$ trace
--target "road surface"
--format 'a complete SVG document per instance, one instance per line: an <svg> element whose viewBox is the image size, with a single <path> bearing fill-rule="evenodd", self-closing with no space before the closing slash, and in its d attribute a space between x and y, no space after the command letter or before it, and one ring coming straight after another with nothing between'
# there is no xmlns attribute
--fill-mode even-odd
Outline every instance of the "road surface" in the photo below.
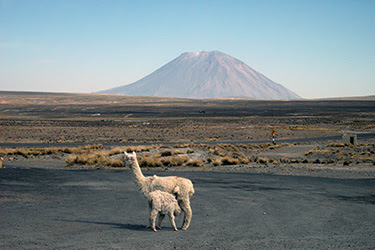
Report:
<svg viewBox="0 0 375 250"><path fill-rule="evenodd" d="M193 181L196 192L191 200L193 215L191 226L187 231L174 231L166 218L163 224L163 229L155 233L145 228L148 218L148 212L146 202L137 189L133 181L129 170L68 170L53 168L34 168L37 163L19 162L7 162L6 167L0 170L0 249L7 249L315 249L372 249L375 245L375 179L360 180L318 178L291 176L280 176L238 173L200 172L175 172L171 174L187 177ZM171 175L164 171L145 171L145 175ZM175 220L179 227L182 223L182 215Z"/></svg>

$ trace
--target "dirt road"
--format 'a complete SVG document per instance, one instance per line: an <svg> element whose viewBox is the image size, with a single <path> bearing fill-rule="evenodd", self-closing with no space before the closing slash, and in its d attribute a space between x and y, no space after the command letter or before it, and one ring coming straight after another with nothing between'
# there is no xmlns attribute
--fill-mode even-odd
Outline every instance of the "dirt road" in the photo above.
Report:
<svg viewBox="0 0 375 250"><path fill-rule="evenodd" d="M204 249L371 249L375 244L375 179L336 179L288 176L280 176L240 173L200 172L173 172L172 174L187 177L193 181L197 193L192 197L193 219L188 231L173 231L168 220L165 220L163 229L155 233L145 227L148 217L146 202L137 190L128 170L68 170L53 168L33 168L27 162L19 163L14 169L9 162L5 169L0 169L0 249ZM162 176L172 173L145 171L145 175L156 174ZM183 223L181 215L176 221L179 226Z"/></svg>

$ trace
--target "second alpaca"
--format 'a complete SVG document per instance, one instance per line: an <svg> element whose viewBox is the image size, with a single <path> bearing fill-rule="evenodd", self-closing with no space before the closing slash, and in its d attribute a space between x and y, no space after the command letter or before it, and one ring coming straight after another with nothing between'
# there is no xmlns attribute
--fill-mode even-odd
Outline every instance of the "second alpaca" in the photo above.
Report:
<svg viewBox="0 0 375 250"><path fill-rule="evenodd" d="M155 175L153 176L144 176L139 166L135 151L131 155L125 152L125 166L129 166L132 171L135 182L144 196L147 198L147 194L151 193L153 191L158 190L169 193L175 195L179 205L184 213L184 220L181 229L186 231L190 224L192 216L192 212L190 204L190 197L195 193L192 182L188 179L182 177L174 176L170 176L160 177ZM178 190L175 188L178 187Z"/></svg>
<svg viewBox="0 0 375 250"><path fill-rule="evenodd" d="M168 215L172 226L175 231L178 230L175 223L175 216L181 215L181 209L178 204L177 200L175 199L174 195L157 190L146 195L148 202L150 211L149 224L149 228L150 226L155 233L157 231L155 227L155 221L158 214L159 214L158 228L161 229L161 225L165 215Z"/></svg>

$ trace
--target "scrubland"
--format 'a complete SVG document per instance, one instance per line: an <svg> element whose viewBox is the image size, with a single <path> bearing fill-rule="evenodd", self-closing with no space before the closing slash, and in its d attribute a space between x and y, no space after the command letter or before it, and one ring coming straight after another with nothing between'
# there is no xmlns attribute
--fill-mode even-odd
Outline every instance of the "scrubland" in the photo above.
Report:
<svg viewBox="0 0 375 250"><path fill-rule="evenodd" d="M284 139L299 139L315 137L336 136L346 131L365 132L375 132L375 100L260 101L239 99L223 99L199 100L168 98L84 94L0 92L0 122L1 128L0 143L38 143L43 146L39 148L0 148L0 155L5 160L58 160L66 162L67 167L82 166L123 168L123 151L137 152L140 167L172 169L181 167L197 169L246 166L254 168L265 167L285 170L287 166L340 166L344 167L373 166L375 162L374 149L375 139L362 140L356 145L346 144L341 141L320 141L271 144L271 133L272 129L276 130L276 141ZM88 146L62 146L69 143L86 143ZM61 146L49 147L50 142Z"/></svg>

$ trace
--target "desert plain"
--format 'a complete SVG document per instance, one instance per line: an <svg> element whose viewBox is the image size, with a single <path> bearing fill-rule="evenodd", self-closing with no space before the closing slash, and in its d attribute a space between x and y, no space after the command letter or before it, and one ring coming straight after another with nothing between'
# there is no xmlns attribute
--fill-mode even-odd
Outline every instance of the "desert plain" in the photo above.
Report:
<svg viewBox="0 0 375 250"><path fill-rule="evenodd" d="M375 97L339 99L284 101L270 101L239 99L190 99L94 94L43 93L31 92L0 92L0 129L0 145L2 149L1 156L6 160L23 160L50 159L67 161L67 165L90 165L96 167L122 167L119 161L124 150L138 152L145 162L144 167L165 167L173 169L199 165L199 170L212 169L219 171L225 169L264 171L292 174L312 168L307 174L311 175L328 168L334 168L342 170L350 176L374 177L372 172L375 161L374 151L375 115ZM104 157L111 162L83 159L74 161L74 156L93 154L102 150L96 157ZM342 141L342 133L353 132L359 137L355 146ZM80 154L63 148L76 148L86 146ZM34 151L46 147L55 149L48 152ZM275 138L276 145L272 143L272 130L276 131ZM363 170L353 175L353 168ZM89 145L96 145L95 149Z"/></svg>
<svg viewBox="0 0 375 250"><path fill-rule="evenodd" d="M287 101L272 101L237 99L210 99L206 100L112 95L21 92L2 92L0 94L0 155L2 159L0 200L2 217L1 246L6 249L17 248L101 249L150 248L156 245L162 248L190 249L196 247L207 249L240 249L301 248L372 249L374 240L375 171L375 97ZM147 219L147 209L130 176L130 172L123 164L123 151L136 152L141 166L146 174L187 176L195 183L196 193L192 199L193 216L192 225L187 232L172 232L166 220L166 230L153 234L143 227ZM359 140L353 144L343 141L342 133L353 132ZM271 130L276 132L274 145ZM222 216L222 225L216 216ZM108 199L112 192L114 200Z"/></svg>

